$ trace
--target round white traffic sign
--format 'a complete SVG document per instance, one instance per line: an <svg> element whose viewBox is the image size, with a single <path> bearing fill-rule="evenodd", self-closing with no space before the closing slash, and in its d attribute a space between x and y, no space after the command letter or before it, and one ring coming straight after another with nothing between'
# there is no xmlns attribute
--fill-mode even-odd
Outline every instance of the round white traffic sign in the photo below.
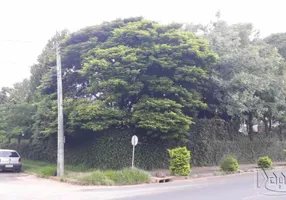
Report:
<svg viewBox="0 0 286 200"><path fill-rule="evenodd" d="M133 146L136 146L138 143L138 138L135 134L134 136L132 136L131 142Z"/></svg>

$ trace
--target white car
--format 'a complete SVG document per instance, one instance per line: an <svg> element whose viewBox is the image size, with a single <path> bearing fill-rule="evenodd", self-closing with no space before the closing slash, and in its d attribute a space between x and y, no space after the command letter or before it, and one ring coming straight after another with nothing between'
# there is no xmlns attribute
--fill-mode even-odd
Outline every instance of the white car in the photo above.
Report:
<svg viewBox="0 0 286 200"><path fill-rule="evenodd" d="M20 172L22 167L22 161L20 156L18 152L14 150L4 149L0 149L0 170L4 171L7 170L11 170L13 171Z"/></svg>

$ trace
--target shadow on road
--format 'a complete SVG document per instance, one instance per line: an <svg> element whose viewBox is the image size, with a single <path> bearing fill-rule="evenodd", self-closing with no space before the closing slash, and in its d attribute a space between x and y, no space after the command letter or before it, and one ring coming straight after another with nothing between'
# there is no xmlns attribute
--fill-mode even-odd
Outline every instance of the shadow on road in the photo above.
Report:
<svg viewBox="0 0 286 200"><path fill-rule="evenodd" d="M5 174L3 173L12 174L21 174L14 171L9 170L1 171L0 169L0 174Z"/></svg>
<svg viewBox="0 0 286 200"><path fill-rule="evenodd" d="M0 182L2 178L3 181L3 179L14 178L27 176L27 174L23 173L24 172L19 173L11 171L0 171Z"/></svg>

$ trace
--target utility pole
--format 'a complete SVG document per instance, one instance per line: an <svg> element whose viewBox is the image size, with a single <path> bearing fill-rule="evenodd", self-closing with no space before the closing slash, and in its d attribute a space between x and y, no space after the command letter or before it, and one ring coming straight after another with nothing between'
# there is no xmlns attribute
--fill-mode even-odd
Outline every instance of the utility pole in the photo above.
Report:
<svg viewBox="0 0 286 200"><path fill-rule="evenodd" d="M57 176L61 176L60 177L64 175L64 137L63 118L63 106L62 87L62 77L61 66L60 47L59 40L60 38L59 37L56 43L57 64L57 87L58 115L58 141L57 160Z"/></svg>

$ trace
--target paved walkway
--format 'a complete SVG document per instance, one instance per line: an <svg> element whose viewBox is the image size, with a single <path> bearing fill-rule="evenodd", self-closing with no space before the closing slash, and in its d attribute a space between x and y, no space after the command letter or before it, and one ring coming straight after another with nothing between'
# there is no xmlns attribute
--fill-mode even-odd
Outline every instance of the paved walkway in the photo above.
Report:
<svg viewBox="0 0 286 200"><path fill-rule="evenodd" d="M218 166L208 166L204 167L192 167L191 177L201 177L212 176L220 173L220 167ZM241 172L251 171L257 168L257 164L241 164L239 168ZM273 167L278 169L285 168L286 168L286 162L275 162L274 164L273 162ZM157 170L153 172L152 173L153 176L156 176L156 173L160 172L167 175L169 174L168 170L164 169L165 170Z"/></svg>
<svg viewBox="0 0 286 200"><path fill-rule="evenodd" d="M228 176L212 177L197 179L192 179L184 181L171 182L166 184L151 184L132 186L115 186L111 187L97 186L82 186L72 185L44 179L37 178L33 176L22 173L0 173L0 198L6 200L89 200L156 200L160 199L169 200L179 199L180 200L188 200L192 199L199 200L219 200L223 199L240 200L283 200L286 198L285 194L278 191L281 196L277 196L277 192L272 192L266 189L267 184L260 188L255 187L256 179L255 173L246 173L232 175ZM274 171L278 174L279 171Z"/></svg>

